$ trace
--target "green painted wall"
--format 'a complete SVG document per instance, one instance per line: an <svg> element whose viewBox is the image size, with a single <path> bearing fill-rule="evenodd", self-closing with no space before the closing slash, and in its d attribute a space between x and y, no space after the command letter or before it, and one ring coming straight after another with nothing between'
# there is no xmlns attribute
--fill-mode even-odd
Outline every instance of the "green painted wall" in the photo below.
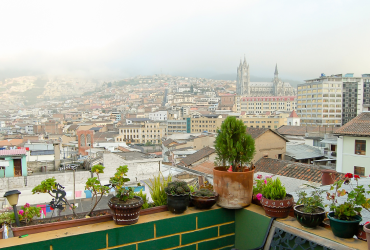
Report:
<svg viewBox="0 0 370 250"><path fill-rule="evenodd" d="M26 155L22 156L21 162L22 166L22 176L27 176L28 173L27 168L27 164Z"/></svg>
<svg viewBox="0 0 370 250"><path fill-rule="evenodd" d="M252 249L258 247L263 243L264 237L270 221L270 218L253 212L245 209L235 210L235 220L236 224L235 229L235 247L240 250Z"/></svg>
<svg viewBox="0 0 370 250"><path fill-rule="evenodd" d="M5 177L14 177L14 166L12 157L5 157L5 160L9 161L9 166L5 168Z"/></svg>

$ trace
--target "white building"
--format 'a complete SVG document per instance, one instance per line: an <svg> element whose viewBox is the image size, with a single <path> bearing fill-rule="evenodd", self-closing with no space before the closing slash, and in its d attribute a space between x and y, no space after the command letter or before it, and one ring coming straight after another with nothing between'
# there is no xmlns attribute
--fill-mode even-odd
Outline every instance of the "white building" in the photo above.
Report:
<svg viewBox="0 0 370 250"><path fill-rule="evenodd" d="M149 119L155 121L163 121L167 120L167 111L157 111L155 112L149 113Z"/></svg>
<svg viewBox="0 0 370 250"><path fill-rule="evenodd" d="M370 173L370 168L369 164L370 160L370 147L368 147L370 144L370 112L364 112L359 115L347 123L337 130L336 129L335 135L338 136L337 145L337 163L336 168L337 172L348 173L352 173L357 174L361 176L368 176Z"/></svg>

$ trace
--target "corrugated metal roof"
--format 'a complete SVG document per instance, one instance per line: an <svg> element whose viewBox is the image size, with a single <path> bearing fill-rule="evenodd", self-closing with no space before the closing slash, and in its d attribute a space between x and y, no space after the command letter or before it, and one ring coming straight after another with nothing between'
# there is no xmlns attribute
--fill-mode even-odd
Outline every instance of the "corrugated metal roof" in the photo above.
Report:
<svg viewBox="0 0 370 250"><path fill-rule="evenodd" d="M26 153L26 149L24 148L20 149L16 149L6 150L0 150L0 156L15 155L25 155Z"/></svg>
<svg viewBox="0 0 370 250"><path fill-rule="evenodd" d="M321 150L311 146L303 144L299 144L301 145L286 145L286 155L287 155L297 160L303 159L307 159L323 157L324 155L321 151Z"/></svg>

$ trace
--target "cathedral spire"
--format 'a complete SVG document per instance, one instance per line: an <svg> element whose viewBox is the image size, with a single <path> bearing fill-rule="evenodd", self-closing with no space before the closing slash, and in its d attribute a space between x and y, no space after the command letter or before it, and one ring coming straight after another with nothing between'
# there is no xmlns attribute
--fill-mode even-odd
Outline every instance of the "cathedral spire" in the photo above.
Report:
<svg viewBox="0 0 370 250"><path fill-rule="evenodd" d="M276 64L275 71L274 75L278 75L277 62Z"/></svg>
<svg viewBox="0 0 370 250"><path fill-rule="evenodd" d="M246 58L244 53L244 63L242 64L246 64Z"/></svg>

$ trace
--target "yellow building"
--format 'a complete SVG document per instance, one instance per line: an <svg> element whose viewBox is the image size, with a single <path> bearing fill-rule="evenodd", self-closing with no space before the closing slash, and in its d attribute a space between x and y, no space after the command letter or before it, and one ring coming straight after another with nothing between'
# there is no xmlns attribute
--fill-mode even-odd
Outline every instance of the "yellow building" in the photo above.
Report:
<svg viewBox="0 0 370 250"><path fill-rule="evenodd" d="M167 126L159 123L149 122L143 122L139 124L134 124L126 125L119 127L119 135L115 139L116 142L120 142L123 141L133 143L140 143L144 144L150 142L154 144L158 144L162 143L162 138L167 135Z"/></svg>
<svg viewBox="0 0 370 250"><path fill-rule="evenodd" d="M268 111L273 112L277 111L284 112L284 111L291 112L297 108L297 96L269 96L267 97L240 97L240 109L238 109L238 112L242 112L244 111L248 113L262 114ZM236 105L239 107L239 104Z"/></svg>

